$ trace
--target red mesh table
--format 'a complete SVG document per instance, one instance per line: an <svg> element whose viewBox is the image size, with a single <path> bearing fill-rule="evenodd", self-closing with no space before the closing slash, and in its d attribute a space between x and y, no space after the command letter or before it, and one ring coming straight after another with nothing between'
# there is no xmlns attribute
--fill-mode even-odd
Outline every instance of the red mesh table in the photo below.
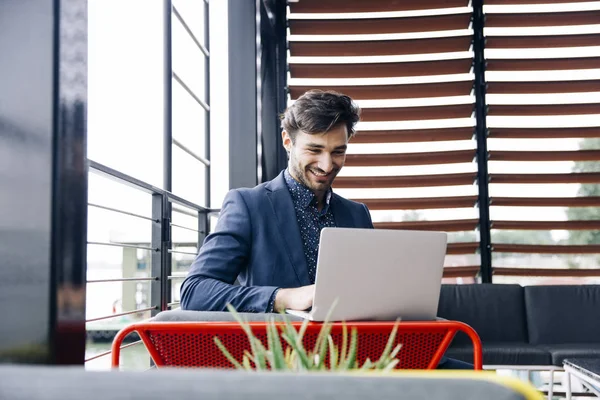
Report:
<svg viewBox="0 0 600 400"><path fill-rule="evenodd" d="M226 359L213 341L213 337L217 336L234 357L241 362L244 350L250 350L249 342L242 328L235 322L146 322L132 324L118 332L113 341L112 348L112 367L119 367L121 346L124 338L132 332L137 332L157 366L184 367L232 368L232 364ZM440 321L414 322L400 322L394 345L401 343L402 347L397 357L399 361L396 368L401 369L435 369L457 331L465 332L472 341L474 349L474 369L482 370L482 352L480 339L475 331L469 326L461 322L453 321ZM395 323L391 322L346 322L349 333L352 327L356 327L358 334L358 350L357 359L360 365L368 358L375 360L379 359ZM313 348L322 324L318 323L309 323L303 340L305 348ZM266 322L250 322L252 332L267 345ZM334 342L339 346L342 341L342 323L333 323L331 333ZM302 322L293 322L298 330ZM282 341L284 348L288 345Z"/></svg>

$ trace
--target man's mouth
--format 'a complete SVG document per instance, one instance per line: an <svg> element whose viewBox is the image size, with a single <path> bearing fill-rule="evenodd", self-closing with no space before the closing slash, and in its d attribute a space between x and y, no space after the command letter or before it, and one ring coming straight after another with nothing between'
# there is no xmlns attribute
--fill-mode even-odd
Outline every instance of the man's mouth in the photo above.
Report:
<svg viewBox="0 0 600 400"><path fill-rule="evenodd" d="M312 170L309 170L311 173L318 177L327 177L329 174L323 172L319 172L311 169Z"/></svg>

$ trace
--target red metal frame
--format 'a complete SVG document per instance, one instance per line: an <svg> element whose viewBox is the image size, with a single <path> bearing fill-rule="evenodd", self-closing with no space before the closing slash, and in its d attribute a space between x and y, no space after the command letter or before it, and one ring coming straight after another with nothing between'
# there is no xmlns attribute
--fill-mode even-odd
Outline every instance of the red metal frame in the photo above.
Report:
<svg viewBox="0 0 600 400"><path fill-rule="evenodd" d="M124 338L132 332L137 332L157 367L169 366L190 367L233 368L213 342L213 337L217 335L235 358L241 361L243 350L251 350L246 335L237 322L205 322L145 322L129 325L117 333L112 343L112 367L119 367L121 346ZM398 369L435 369L456 333L460 331L466 333L472 341L474 350L474 370L482 370L482 346L478 335L469 325L456 321L438 321L416 322L400 322L395 344L399 343L403 345L397 357L400 361L397 366ZM353 326L358 329L358 360L360 364L368 357L373 361L379 358L395 323L391 322L347 322L348 333ZM310 322L304 337L304 348L313 348L317 336L323 324ZM250 322L253 334L266 342L266 322ZM343 323L333 323L331 333L334 342L339 345L341 341ZM292 325L298 329L301 323L293 321Z"/></svg>

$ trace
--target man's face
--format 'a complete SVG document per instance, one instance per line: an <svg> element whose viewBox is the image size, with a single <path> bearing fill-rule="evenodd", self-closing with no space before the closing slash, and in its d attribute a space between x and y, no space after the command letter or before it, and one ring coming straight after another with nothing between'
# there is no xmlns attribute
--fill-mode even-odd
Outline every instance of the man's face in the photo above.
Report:
<svg viewBox="0 0 600 400"><path fill-rule="evenodd" d="M348 138L347 128L345 124L338 124L324 134L308 134L301 132L296 133L295 144L285 130L282 134L283 144L290 156L289 161L289 170L293 177L316 194L323 194L330 188L335 178L343 166L345 161Z"/></svg>

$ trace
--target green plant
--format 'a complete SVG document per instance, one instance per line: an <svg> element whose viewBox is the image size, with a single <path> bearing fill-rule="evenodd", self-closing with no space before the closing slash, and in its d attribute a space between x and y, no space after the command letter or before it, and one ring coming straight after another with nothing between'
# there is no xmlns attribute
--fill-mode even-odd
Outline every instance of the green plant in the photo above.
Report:
<svg viewBox="0 0 600 400"><path fill-rule="evenodd" d="M391 332L383 352L377 361L372 361L368 358L360 367L357 360L358 336L356 327L352 328L349 336L346 324L342 324L342 343L340 347L335 344L331 335L332 323L327 319L322 325L313 349L305 349L303 345L303 338L308 326L308 320L304 321L298 330L291 324L287 316L283 314L283 323L276 323L272 316L267 319L267 347L253 333L249 324L236 311L232 306L228 305L229 310L247 335L250 345L250 351L245 349L241 363L233 357L217 336L213 340L222 353L237 369L248 370L268 370L298 372L303 371L320 371L329 369L331 371L343 371L355 369L366 370L379 370L388 371L394 368L399 361L396 357L401 348L401 343L392 348L397 334L399 320L397 320ZM329 354L329 366L324 362ZM281 338L287 345L284 349Z"/></svg>

